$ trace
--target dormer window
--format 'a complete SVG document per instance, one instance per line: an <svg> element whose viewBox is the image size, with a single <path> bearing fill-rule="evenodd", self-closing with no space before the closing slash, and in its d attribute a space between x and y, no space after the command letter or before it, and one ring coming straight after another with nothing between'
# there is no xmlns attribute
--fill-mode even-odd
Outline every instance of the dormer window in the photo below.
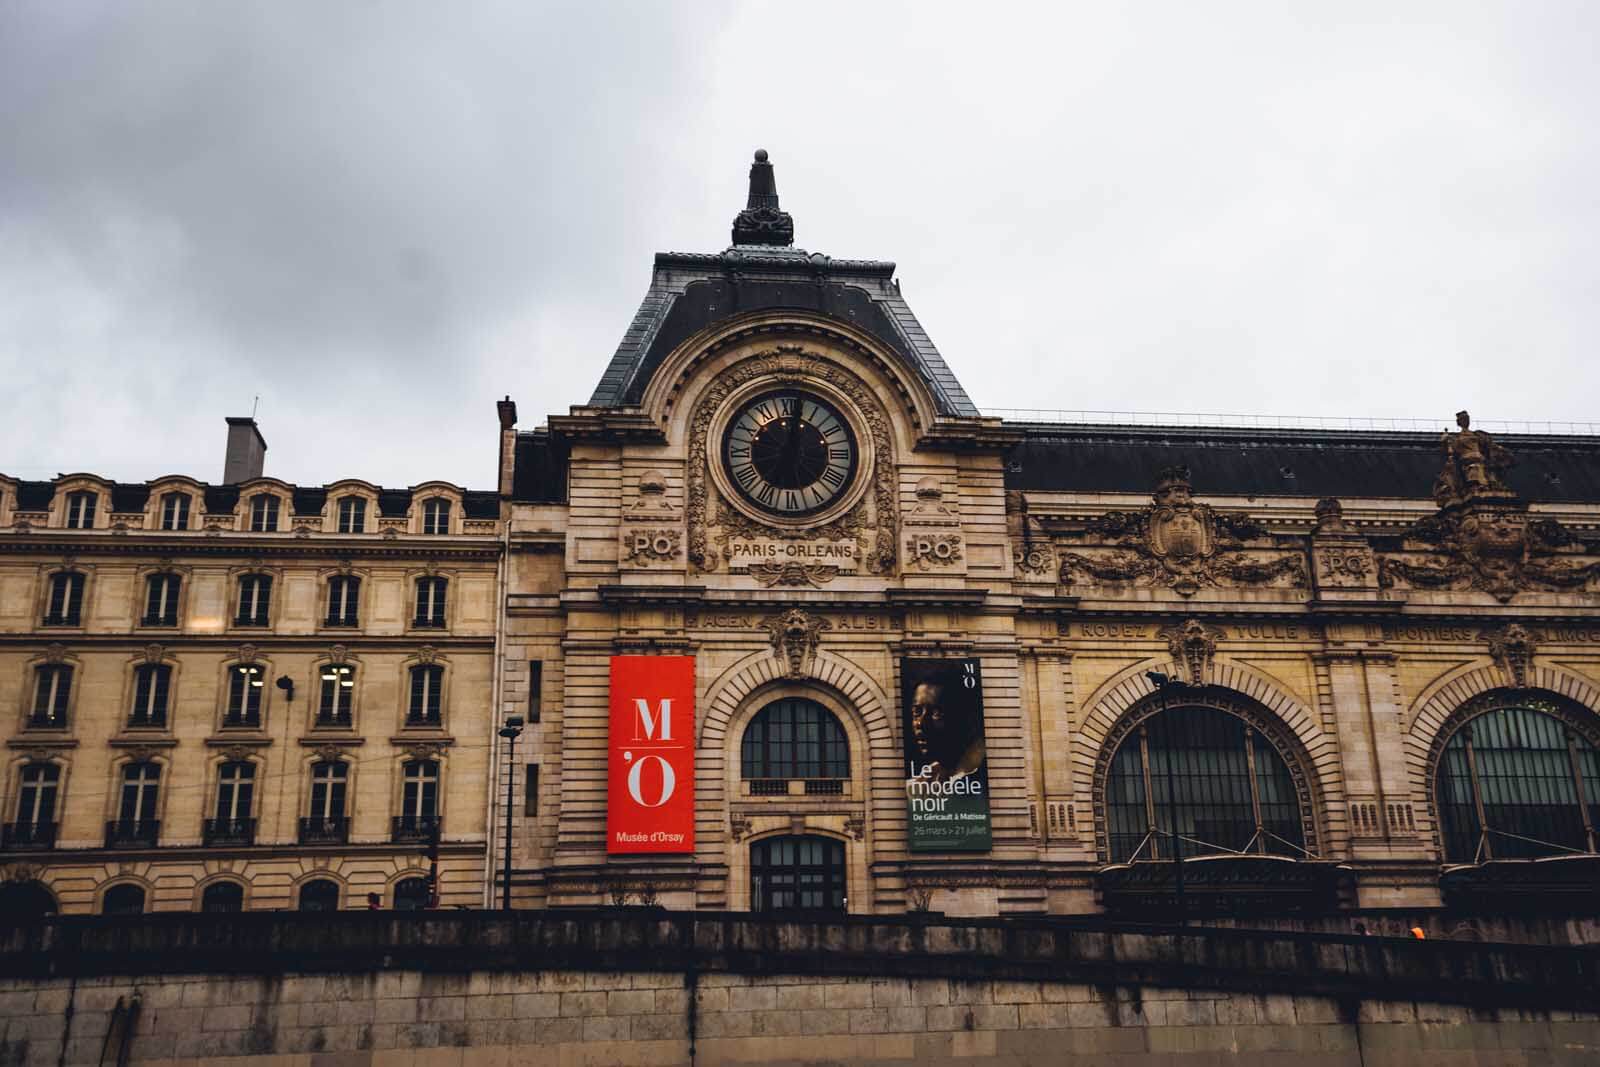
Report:
<svg viewBox="0 0 1600 1067"><path fill-rule="evenodd" d="M252 497L251 504L250 530L254 532L274 532L278 530L280 503L279 498L266 492Z"/></svg>
<svg viewBox="0 0 1600 1067"><path fill-rule="evenodd" d="M338 501L338 533L366 533L366 506L367 502L363 497L347 496Z"/></svg>
<svg viewBox="0 0 1600 1067"><path fill-rule="evenodd" d="M161 502L160 528L165 531L183 531L189 529L190 497L187 493L174 492L163 495Z"/></svg>
<svg viewBox="0 0 1600 1067"><path fill-rule="evenodd" d="M435 497L425 501L423 505L423 519L422 532L426 535L447 535L449 532L451 504L448 499Z"/></svg>
<svg viewBox="0 0 1600 1067"><path fill-rule="evenodd" d="M66 529L91 529L94 525L97 502L97 494L89 491L81 491L68 494L65 521Z"/></svg>

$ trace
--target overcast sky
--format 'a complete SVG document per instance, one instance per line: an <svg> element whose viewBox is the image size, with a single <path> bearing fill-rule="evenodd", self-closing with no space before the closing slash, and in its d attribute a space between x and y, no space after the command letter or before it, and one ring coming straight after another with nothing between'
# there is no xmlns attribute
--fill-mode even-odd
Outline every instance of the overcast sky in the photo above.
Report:
<svg viewBox="0 0 1600 1067"><path fill-rule="evenodd" d="M352 475L395 486L436 478L493 488L497 397L516 398L525 428L586 399L643 295L655 250L720 251L744 196L751 150L767 147L801 247L834 255L895 260L907 299L979 406L1438 418L1466 405L1481 419L1596 419L1600 208L1600 4L1058 4L710 3L106 3L0 0L0 366L7 383L0 472L34 479L82 469L137 481L171 472L220 479L226 415L248 414L258 395L269 474L312 485Z"/></svg>

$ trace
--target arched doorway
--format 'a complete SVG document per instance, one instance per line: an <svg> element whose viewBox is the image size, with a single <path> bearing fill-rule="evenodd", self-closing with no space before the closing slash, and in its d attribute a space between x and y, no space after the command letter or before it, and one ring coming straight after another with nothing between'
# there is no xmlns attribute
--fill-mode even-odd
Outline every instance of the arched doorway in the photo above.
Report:
<svg viewBox="0 0 1600 1067"><path fill-rule="evenodd" d="M845 851L843 841L818 835L768 837L750 845L751 909L757 911L812 910L843 912L847 905Z"/></svg>

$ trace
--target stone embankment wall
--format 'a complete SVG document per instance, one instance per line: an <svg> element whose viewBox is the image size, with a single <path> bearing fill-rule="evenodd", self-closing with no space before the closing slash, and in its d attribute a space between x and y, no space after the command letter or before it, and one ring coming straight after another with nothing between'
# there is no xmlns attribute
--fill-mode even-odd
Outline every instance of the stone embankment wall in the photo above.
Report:
<svg viewBox="0 0 1600 1067"><path fill-rule="evenodd" d="M1591 949L1427 942L1197 929L1135 929L1042 922L777 921L744 915L597 911L588 913L157 916L135 921L65 920L0 931L0 1065L113 1064L125 1047L130 1063L194 1065L227 1062L324 1067L540 1064L1000 1064L1211 1065L1224 1053L1252 1064L1341 1067L1600 1063L1600 954Z"/></svg>

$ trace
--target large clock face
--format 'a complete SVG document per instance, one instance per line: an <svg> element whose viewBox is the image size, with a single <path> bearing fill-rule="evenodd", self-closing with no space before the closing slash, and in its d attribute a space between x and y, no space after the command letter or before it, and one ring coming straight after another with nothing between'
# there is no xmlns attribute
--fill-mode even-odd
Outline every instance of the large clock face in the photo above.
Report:
<svg viewBox="0 0 1600 1067"><path fill-rule="evenodd" d="M744 404L729 422L722 445L723 461L732 485L745 499L763 509L784 516L801 517L821 512L839 499L853 483L858 461L857 442L848 422L836 407L812 394L797 390L777 390L759 395Z"/></svg>

